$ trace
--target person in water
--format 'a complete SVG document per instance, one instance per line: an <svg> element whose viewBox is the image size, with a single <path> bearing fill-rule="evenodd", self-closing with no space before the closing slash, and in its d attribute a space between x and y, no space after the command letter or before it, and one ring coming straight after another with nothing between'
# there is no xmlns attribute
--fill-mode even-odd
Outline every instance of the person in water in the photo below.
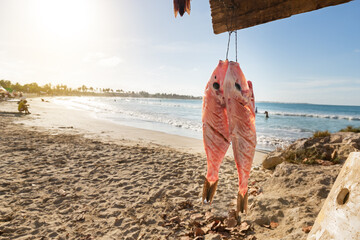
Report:
<svg viewBox="0 0 360 240"><path fill-rule="evenodd" d="M265 117L266 119L269 118L268 112L266 110L265 112Z"/></svg>
<svg viewBox="0 0 360 240"><path fill-rule="evenodd" d="M20 100L20 102L18 104L18 111L22 113L24 111L25 114L30 114L29 109L28 111L29 104L27 104L27 100Z"/></svg>

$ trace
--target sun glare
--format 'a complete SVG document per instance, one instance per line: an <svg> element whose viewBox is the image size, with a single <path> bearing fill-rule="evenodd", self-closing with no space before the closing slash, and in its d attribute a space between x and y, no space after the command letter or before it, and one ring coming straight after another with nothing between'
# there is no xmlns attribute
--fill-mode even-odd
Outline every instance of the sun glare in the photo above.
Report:
<svg viewBox="0 0 360 240"><path fill-rule="evenodd" d="M44 27L44 30L57 36L57 37L66 38L76 37L87 33L91 27L90 24L91 15L92 11L91 6L87 0L38 0L34 2L34 13L39 22L40 26Z"/></svg>

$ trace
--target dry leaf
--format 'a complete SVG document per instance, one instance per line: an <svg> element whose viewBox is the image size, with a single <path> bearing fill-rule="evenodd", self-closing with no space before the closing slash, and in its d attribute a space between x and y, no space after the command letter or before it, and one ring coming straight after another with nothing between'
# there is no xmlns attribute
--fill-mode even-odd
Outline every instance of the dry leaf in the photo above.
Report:
<svg viewBox="0 0 360 240"><path fill-rule="evenodd" d="M240 229L241 233L242 231L246 231L250 229L250 225L246 222L242 222L240 225Z"/></svg>
<svg viewBox="0 0 360 240"><path fill-rule="evenodd" d="M190 226L200 227L201 225L198 221L192 220L194 221L190 221L189 226L192 227Z"/></svg>
<svg viewBox="0 0 360 240"><path fill-rule="evenodd" d="M179 224L181 221L180 217L178 216L172 218L168 221Z"/></svg>
<svg viewBox="0 0 360 240"><path fill-rule="evenodd" d="M275 222L270 222L270 227L273 229L277 228L279 225L279 223Z"/></svg>
<svg viewBox="0 0 360 240"><path fill-rule="evenodd" d="M313 226L305 226L307 227L303 227L302 230L303 231L306 233L309 233L311 231L312 227Z"/></svg>
<svg viewBox="0 0 360 240"><path fill-rule="evenodd" d="M200 228L195 228L194 232L195 234L195 236L204 236L205 234L205 232Z"/></svg>
<svg viewBox="0 0 360 240"><path fill-rule="evenodd" d="M203 216L203 214L199 213L191 215L190 219L192 220L196 220L202 218Z"/></svg>
<svg viewBox="0 0 360 240"><path fill-rule="evenodd" d="M205 213L205 219L206 221L210 221L214 219L214 214L208 211L208 212Z"/></svg>
<svg viewBox="0 0 360 240"><path fill-rule="evenodd" d="M261 225L266 228L270 228L270 225L265 224Z"/></svg>
<svg viewBox="0 0 360 240"><path fill-rule="evenodd" d="M229 219L225 219L224 224L225 224L227 228L234 228L237 224L237 220L233 218L227 218Z"/></svg>
<svg viewBox="0 0 360 240"><path fill-rule="evenodd" d="M250 236L245 240L256 240L257 239L256 236L252 235Z"/></svg>
<svg viewBox="0 0 360 240"><path fill-rule="evenodd" d="M193 205L190 200L185 200L187 201L184 201L180 203L179 203L178 207L180 210L183 209L189 209L193 208Z"/></svg>

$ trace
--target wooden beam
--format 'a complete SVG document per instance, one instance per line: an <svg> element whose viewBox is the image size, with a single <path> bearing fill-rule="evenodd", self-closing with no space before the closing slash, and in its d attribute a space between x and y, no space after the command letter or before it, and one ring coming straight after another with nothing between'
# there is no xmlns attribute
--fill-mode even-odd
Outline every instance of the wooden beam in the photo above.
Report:
<svg viewBox="0 0 360 240"><path fill-rule="evenodd" d="M307 12L330 6L341 4L352 1L353 0L210 0L211 13L214 33L217 34L229 31L237 30L261 24L272 21L289 17L296 14Z"/></svg>

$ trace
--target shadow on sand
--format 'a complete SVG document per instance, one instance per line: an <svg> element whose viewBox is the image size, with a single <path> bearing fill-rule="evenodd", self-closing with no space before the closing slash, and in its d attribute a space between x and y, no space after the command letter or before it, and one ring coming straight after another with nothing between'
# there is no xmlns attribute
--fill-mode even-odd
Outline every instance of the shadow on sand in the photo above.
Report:
<svg viewBox="0 0 360 240"><path fill-rule="evenodd" d="M28 115L28 114L21 113L17 112L0 112L0 116L7 117L22 117Z"/></svg>

